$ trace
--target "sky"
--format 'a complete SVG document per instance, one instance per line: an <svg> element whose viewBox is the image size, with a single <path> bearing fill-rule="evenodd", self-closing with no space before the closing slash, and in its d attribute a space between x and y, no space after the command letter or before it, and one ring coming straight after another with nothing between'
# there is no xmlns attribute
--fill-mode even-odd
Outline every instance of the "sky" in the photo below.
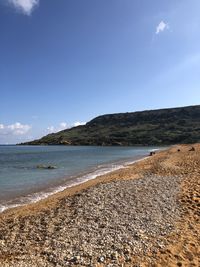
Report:
<svg viewBox="0 0 200 267"><path fill-rule="evenodd" d="M0 0L0 144L10 144L35 139L52 132L86 123L96 116L104 114L183 106L200 104L200 0L170 0L166 1L154 0L49 0Z"/></svg>

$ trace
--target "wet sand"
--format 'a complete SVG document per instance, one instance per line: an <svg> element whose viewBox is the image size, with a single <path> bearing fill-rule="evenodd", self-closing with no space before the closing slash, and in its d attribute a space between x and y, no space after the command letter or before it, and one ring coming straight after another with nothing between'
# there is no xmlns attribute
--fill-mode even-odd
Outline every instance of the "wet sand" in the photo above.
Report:
<svg viewBox="0 0 200 267"><path fill-rule="evenodd" d="M0 215L0 266L111 266L200 266L200 223L199 219L200 211L200 144L175 146L165 151L161 151L146 159L116 171L63 191L35 204L6 211ZM189 151L193 145L195 151Z"/></svg>

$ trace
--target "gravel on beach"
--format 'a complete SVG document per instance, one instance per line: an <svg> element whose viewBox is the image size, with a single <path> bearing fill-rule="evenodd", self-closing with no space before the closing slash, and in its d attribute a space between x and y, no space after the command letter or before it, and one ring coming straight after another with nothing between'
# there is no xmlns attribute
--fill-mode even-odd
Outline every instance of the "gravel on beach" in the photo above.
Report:
<svg viewBox="0 0 200 267"><path fill-rule="evenodd" d="M47 212L39 214L35 217L24 218L14 222L8 222L4 229L0 231L0 249L2 254L6 255L10 252L14 253L11 257L15 258L15 263L5 263L0 266L91 266L95 266L98 262L110 266L120 266L121 262L131 263L133 256L142 256L150 251L152 252L157 248L162 248L165 244L163 237L173 230L175 222L179 216L179 210L176 199L177 195L179 191L180 177L168 177L154 176L150 175L140 179L121 181L116 181L104 184L100 184L94 187L85 190L73 196L62 199L57 208Z"/></svg>

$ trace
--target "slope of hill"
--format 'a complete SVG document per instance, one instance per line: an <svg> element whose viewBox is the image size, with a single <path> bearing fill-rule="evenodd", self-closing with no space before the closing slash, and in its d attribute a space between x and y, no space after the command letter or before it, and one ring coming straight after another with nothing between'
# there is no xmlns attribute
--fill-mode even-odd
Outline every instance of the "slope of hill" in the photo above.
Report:
<svg viewBox="0 0 200 267"><path fill-rule="evenodd" d="M178 108L163 109L129 113L124 113L103 115L95 118L83 126L74 127L70 129L68 129L42 137L41 139L22 144L31 145L55 145L59 144L68 145L141 145L166 145L180 143L191 143L200 142L200 105L196 106L193 106Z"/></svg>

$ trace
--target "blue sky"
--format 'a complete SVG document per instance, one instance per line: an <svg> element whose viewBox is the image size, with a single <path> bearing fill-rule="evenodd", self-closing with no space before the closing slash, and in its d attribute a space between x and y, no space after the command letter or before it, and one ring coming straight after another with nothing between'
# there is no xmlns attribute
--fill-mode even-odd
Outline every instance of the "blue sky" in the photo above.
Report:
<svg viewBox="0 0 200 267"><path fill-rule="evenodd" d="M170 0L166 1L154 0L58 0L1 0L0 7L0 143L14 143L36 138L51 132L89 121L93 117L103 114L200 104L200 18L199 14L200 6L200 0Z"/></svg>

